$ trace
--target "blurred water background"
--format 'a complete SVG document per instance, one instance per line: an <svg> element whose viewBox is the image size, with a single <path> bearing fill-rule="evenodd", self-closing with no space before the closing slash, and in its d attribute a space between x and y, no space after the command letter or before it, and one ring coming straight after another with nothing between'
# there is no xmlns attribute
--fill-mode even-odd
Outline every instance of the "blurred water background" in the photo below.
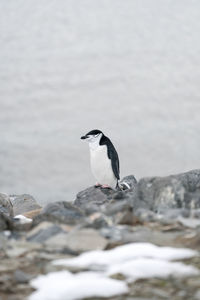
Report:
<svg viewBox="0 0 200 300"><path fill-rule="evenodd" d="M76 192L93 184L94 180L90 172L88 146L80 140L80 136L95 128L102 129L113 141L120 155L121 175L134 174L138 179L145 176L164 175L181 172L200 167L200 7L200 0L125 0L1 0L0 5L0 132L1 136L0 157L0 191L11 194L30 193L42 204L52 201L65 200L74 200Z"/></svg>

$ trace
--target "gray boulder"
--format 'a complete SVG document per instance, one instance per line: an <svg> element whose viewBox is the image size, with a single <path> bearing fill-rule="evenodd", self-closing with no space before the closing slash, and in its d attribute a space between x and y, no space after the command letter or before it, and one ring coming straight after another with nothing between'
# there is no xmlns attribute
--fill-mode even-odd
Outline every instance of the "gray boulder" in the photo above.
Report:
<svg viewBox="0 0 200 300"><path fill-rule="evenodd" d="M1 212L0 213L0 231L7 230L12 230L13 228L13 222L12 218L5 214Z"/></svg>
<svg viewBox="0 0 200 300"><path fill-rule="evenodd" d="M44 207L39 215L34 218L33 223L33 227L41 222L46 221L54 223L59 223L70 224L72 225L77 224L83 222L84 218L84 214L82 210L79 208L68 202L62 201L59 202L51 203Z"/></svg>
<svg viewBox="0 0 200 300"><path fill-rule="evenodd" d="M75 205L83 209L87 213L85 214L90 214L99 210L102 205L104 205L110 201L115 192L116 191L114 191L110 189L105 189L93 187L90 187L78 193L75 202L74 200L74 205Z"/></svg>
<svg viewBox="0 0 200 300"><path fill-rule="evenodd" d="M19 269L17 269L14 273L14 279L16 283L23 284L27 283L34 277L30 274L28 274L24 272Z"/></svg>
<svg viewBox="0 0 200 300"><path fill-rule="evenodd" d="M134 176L127 176L120 182L121 186L124 184L125 189L116 191L113 190L91 187L79 193L74 203L76 206L81 207L88 215L96 211L101 211L108 215L114 215L121 210L133 208L133 211L144 210L150 211L164 215L171 220L172 210L176 210L177 215L181 215L187 211L188 217L192 211L193 217L195 211L200 208L200 170L195 170L177 175L172 175L164 177L155 177L143 178L137 183Z"/></svg>
<svg viewBox="0 0 200 300"><path fill-rule="evenodd" d="M95 250L99 249L100 250L105 249L107 245L107 239L102 236L98 231L92 228L80 228L76 227L68 233L62 232L56 235L53 235L52 238L46 240L45 242L45 246L49 249L56 248L61 249L66 248L70 249L72 254L77 254L86 251Z"/></svg>
<svg viewBox="0 0 200 300"><path fill-rule="evenodd" d="M47 239L52 238L52 236L56 235L61 232L62 232L62 230L58 225L47 222L42 222L27 234L27 241L35 242L40 243L44 243Z"/></svg>
<svg viewBox="0 0 200 300"><path fill-rule="evenodd" d="M7 216L11 216L12 218L13 214L13 207L9 196L5 194L1 193L0 194L0 212L6 215Z"/></svg>
<svg viewBox="0 0 200 300"><path fill-rule="evenodd" d="M27 194L23 194L21 195L11 195L10 198L11 201L13 206L14 216L21 214L41 208L41 207L31 195Z"/></svg>
<svg viewBox="0 0 200 300"><path fill-rule="evenodd" d="M100 187L97 188L93 186L86 189L78 193L73 205L80 207L84 210L86 214L90 214L100 210L105 207L111 203L112 204L116 202L118 202L118 200L126 199L127 201L131 198L131 202L133 197L129 197L129 195L135 194L135 190L137 185L137 181L133 175L129 175L121 180L120 183L120 188L122 189L115 190L102 188Z"/></svg>
<svg viewBox="0 0 200 300"><path fill-rule="evenodd" d="M133 203L137 201L137 206L140 201L145 204L145 208L152 210L156 212L162 213L166 211L166 209L175 209L179 208L190 209L195 209L200 208L200 170L195 170L177 175L173 175L165 177L158 177L144 178L139 181L137 188L136 197L133 198Z"/></svg>

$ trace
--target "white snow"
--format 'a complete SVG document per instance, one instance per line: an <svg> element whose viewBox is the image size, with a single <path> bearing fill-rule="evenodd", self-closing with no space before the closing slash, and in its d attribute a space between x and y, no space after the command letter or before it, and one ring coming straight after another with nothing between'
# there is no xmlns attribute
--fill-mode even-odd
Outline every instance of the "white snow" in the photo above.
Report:
<svg viewBox="0 0 200 300"><path fill-rule="evenodd" d="M159 247L149 243L133 243L117 247L115 249L104 251L92 251L84 253L75 258L69 259L62 259L51 262L55 265L60 265L81 268L86 268L90 271L73 274L67 271L56 272L40 276L31 281L31 285L38 290L29 297L29 300L69 300L82 299L86 297L109 297L126 293L128 290L127 282L132 282L141 278L149 278L156 277L165 278L169 276L190 276L199 274L199 272L195 267L183 264L182 262L173 262L173 260L191 258L199 253L190 249L163 247ZM112 279L108 277L118 273L122 274L126 277L126 282Z"/></svg>
<svg viewBox="0 0 200 300"><path fill-rule="evenodd" d="M32 219L30 218L28 218L23 215L16 215L14 218L14 219L19 220L20 220L20 223L23 224L32 222Z"/></svg>
<svg viewBox="0 0 200 300"><path fill-rule="evenodd" d="M171 262L159 259L143 258L138 258L138 259L126 262L111 266L108 268L107 275L111 275L119 273L124 275L128 280L132 282L138 279L143 278L149 278L156 277L165 278L169 276L181 276L198 275L198 270L192 266L184 265L183 263L175 262Z"/></svg>
<svg viewBox="0 0 200 300"><path fill-rule="evenodd" d="M29 297L29 300L72 300L98 296L101 297L109 297L126 293L128 292L128 288L125 282L120 281L109 278L106 278L103 274L92 272L84 272L77 274L73 274L67 271L56 272L50 273L46 275L42 275L31 281L31 286L39 290L35 292Z"/></svg>
<svg viewBox="0 0 200 300"><path fill-rule="evenodd" d="M185 218L181 216L180 215L177 219L181 224L187 227L192 228L196 228L196 227L200 226L200 220L195 218Z"/></svg>
<svg viewBox="0 0 200 300"><path fill-rule="evenodd" d="M4 233L5 236L8 237L11 235L11 231L7 230L5 230Z"/></svg>
<svg viewBox="0 0 200 300"><path fill-rule="evenodd" d="M148 243L132 243L121 246L117 247L111 250L105 251L100 250L87 252L82 254L75 258L69 259L63 259L54 261L53 264L57 265L61 265L77 267L86 268L93 266L100 266L100 270L102 267L106 268L111 265L133 260L140 258L150 258L167 260L173 260L189 258L198 255L196 251L189 249L176 248L168 247L161 247Z"/></svg>

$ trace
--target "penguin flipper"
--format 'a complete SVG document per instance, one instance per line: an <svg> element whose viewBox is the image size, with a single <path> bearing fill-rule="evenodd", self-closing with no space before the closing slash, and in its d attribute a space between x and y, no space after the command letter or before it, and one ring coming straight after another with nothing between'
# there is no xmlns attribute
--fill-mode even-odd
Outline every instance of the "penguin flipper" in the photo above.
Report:
<svg viewBox="0 0 200 300"><path fill-rule="evenodd" d="M110 151L110 155L111 163L113 171L113 172L115 176L118 180L120 179L119 172L119 159L117 153L118 152Z"/></svg>
<svg viewBox="0 0 200 300"><path fill-rule="evenodd" d="M118 181L120 179L120 175L119 158L116 150L114 146L108 137L104 136L103 136L100 142L100 145L106 145L107 147L108 154L108 158L111 160L111 164L112 168L114 174Z"/></svg>

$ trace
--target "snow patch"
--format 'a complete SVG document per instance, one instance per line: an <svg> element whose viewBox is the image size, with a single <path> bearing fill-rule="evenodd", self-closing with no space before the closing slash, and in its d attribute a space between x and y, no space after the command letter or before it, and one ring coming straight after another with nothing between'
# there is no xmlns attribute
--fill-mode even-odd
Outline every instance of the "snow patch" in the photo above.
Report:
<svg viewBox="0 0 200 300"><path fill-rule="evenodd" d="M126 262L127 261L135 260L141 258L152 258L162 260L168 260L166 261L174 260L190 258L198 254L195 250L179 248L165 247L159 247L155 245L148 243L132 243L121 246L117 247L111 250L103 251L99 250L95 251L90 251L82 254L75 258L69 259L63 259L57 260L52 263L55 265L60 265L76 267L81 268L89 268L93 266L99 266L102 270L102 266L106 271L106 268L112 265Z"/></svg>
<svg viewBox="0 0 200 300"><path fill-rule="evenodd" d="M5 230L4 233L5 236L7 237L11 236L11 231L7 230Z"/></svg>
<svg viewBox="0 0 200 300"><path fill-rule="evenodd" d="M84 272L77 274L73 274L67 271L62 271L58 272L53 272L46 275L41 275L34 279L30 282L32 287L33 287L39 290L35 292L29 297L29 300L71 300L87 298L92 297L111 297L117 295L124 294L128 292L128 288L125 282L124 282L109 278L106 278L103 274L92 272Z"/></svg>
<svg viewBox="0 0 200 300"><path fill-rule="evenodd" d="M109 275L117 274L119 273L125 276L128 280L128 281L132 282L138 279L155 277L166 278L169 276L183 276L198 275L198 270L192 266L184 265L183 263L175 262L177 263L158 259L142 258L138 258L138 259L122 263L115 265L109 267L107 273Z"/></svg>
<svg viewBox="0 0 200 300"><path fill-rule="evenodd" d="M29 223L32 222L32 219L26 217L22 215L17 215L13 218L16 220L19 220L21 224Z"/></svg>
<svg viewBox="0 0 200 300"><path fill-rule="evenodd" d="M200 226L200 221L199 219L191 218L184 218L181 216L180 215L177 219L182 225L190 228L195 228L199 226Z"/></svg>
<svg viewBox="0 0 200 300"><path fill-rule="evenodd" d="M80 271L80 268L86 268L90 271L73 274L68 271L55 272L40 276L31 281L31 285L38 290L29 297L29 300L69 300L82 299L92 297L111 297L117 295L123 294L128 292L128 282L132 282L138 279L156 277L165 278L169 276L185 276L198 275L199 271L195 267L183 264L182 262L173 262L173 260L190 258L199 254L198 252L188 249L179 249L168 247L159 247L149 243L133 243L117 247L115 249L104 251L92 251L84 253L75 258L69 259L62 259L51 262L53 264L74 267ZM109 277L118 273L122 274L126 278L126 282L109 278Z"/></svg>

